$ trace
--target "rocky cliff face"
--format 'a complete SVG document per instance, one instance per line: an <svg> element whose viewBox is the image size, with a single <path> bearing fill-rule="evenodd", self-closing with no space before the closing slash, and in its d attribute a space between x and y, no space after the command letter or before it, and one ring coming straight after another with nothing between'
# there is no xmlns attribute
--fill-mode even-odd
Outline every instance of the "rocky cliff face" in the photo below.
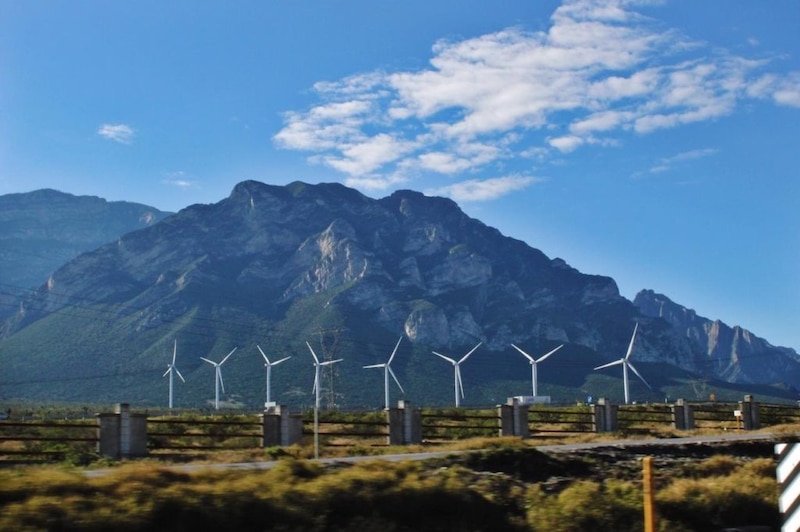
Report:
<svg viewBox="0 0 800 532"><path fill-rule="evenodd" d="M738 326L731 327L718 320L711 320L696 314L694 310L688 309L651 290L643 290L634 298L634 303L644 315L664 319L685 342L693 356L684 360L684 367L698 374L736 383L797 383L800 376L798 365L800 358L792 349L772 346L765 340Z"/></svg>
<svg viewBox="0 0 800 532"><path fill-rule="evenodd" d="M630 318L635 309L620 296L612 278L586 275L467 216L450 200L426 197L417 192L401 191L377 201L337 184L311 186L299 183L278 188L251 181L237 185L228 199L211 206L193 206L147 230L130 234L59 269L5 331L8 335L59 309L72 296L100 302L148 301L141 314L161 314L180 291L218 296L216 305L231 304L229 294L261 294L261 313L278 320L298 300L320 294L330 294L330 302L348 311L367 315L377 326L406 334L410 339L437 347L459 345L480 338L492 348L505 348L508 341L523 341L534 327L553 339L596 346L600 340L595 326L583 324L596 309L610 306Z"/></svg>

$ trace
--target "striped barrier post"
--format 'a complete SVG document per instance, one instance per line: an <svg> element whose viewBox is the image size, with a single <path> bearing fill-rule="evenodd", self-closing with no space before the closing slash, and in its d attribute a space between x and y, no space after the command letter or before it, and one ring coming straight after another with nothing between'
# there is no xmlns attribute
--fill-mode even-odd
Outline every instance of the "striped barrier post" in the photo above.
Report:
<svg viewBox="0 0 800 532"><path fill-rule="evenodd" d="M800 443L781 443L774 446L778 461L776 473L780 491L779 498L779 507L782 518L782 532L797 532L800 528Z"/></svg>

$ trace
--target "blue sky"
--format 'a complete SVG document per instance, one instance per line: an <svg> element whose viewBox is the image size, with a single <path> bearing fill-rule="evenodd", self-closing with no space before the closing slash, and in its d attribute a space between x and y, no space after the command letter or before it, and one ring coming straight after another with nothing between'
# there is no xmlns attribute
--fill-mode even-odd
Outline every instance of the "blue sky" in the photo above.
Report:
<svg viewBox="0 0 800 532"><path fill-rule="evenodd" d="M410 0L139 2L0 0L0 195L46 188L148 204L166 210L222 200L236 183L249 178L280 185L293 181L345 183L376 199L402 187L453 198L470 215L585 272L612 276L628 299L644 288L656 290L710 318L745 327L774 344L800 349L800 183L800 4L795 0L614 1Z"/></svg>

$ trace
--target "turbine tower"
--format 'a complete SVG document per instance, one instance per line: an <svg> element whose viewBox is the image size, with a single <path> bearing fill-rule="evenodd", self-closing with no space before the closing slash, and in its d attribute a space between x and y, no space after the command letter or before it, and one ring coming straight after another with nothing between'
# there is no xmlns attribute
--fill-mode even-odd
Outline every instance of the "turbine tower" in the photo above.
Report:
<svg viewBox="0 0 800 532"><path fill-rule="evenodd" d="M625 404L629 404L629 385L628 368L630 368L642 381L649 389L652 389L645 379L640 374L629 360L633 351L635 338L638 328L638 323L636 323L626 355L622 358L616 361L599 366L593 369L597 370L617 365L623 365L623 374L624 396Z"/></svg>
<svg viewBox="0 0 800 532"><path fill-rule="evenodd" d="M535 359L530 355L514 344L511 344L515 349L528 359L531 366L532 393L534 397L538 395L537 392L537 364L543 361L563 347L563 344L557 347L540 358L539 359Z"/></svg>
<svg viewBox="0 0 800 532"><path fill-rule="evenodd" d="M363 366L365 369L374 368L384 368L384 381L385 403L385 409L390 409L389 378L390 374L400 389L401 392L404 393L402 386L390 366L402 339L402 335L398 341L387 362L382 364L378 364Z"/></svg>
<svg viewBox="0 0 800 532"><path fill-rule="evenodd" d="M455 402L456 407L460 407L460 398L464 398L463 385L460 370L460 364L464 362L483 342L480 342L458 361L434 351L433 354L451 363L454 368L454 380Z"/></svg>
<svg viewBox="0 0 800 532"><path fill-rule="evenodd" d="M291 358L291 356L283 358L275 362L271 362L258 344L257 347L263 358L265 362L266 374L266 389L265 408L271 405L271 395L270 391L271 383L271 368Z"/></svg>
<svg viewBox="0 0 800 532"><path fill-rule="evenodd" d="M181 380L185 383L185 379L175 365L176 361L177 347L177 340L175 340L172 360L171 364L168 364L168 368L162 377L169 375L169 409L173 409L173 374L176 373Z"/></svg>
<svg viewBox="0 0 800 532"><path fill-rule="evenodd" d="M314 360L315 370L315 374L314 385L312 391L315 395L314 420L314 445L315 459L319 459L319 418L320 390L321 386L320 379L320 367L330 365L341 361L344 359L339 359L320 362L313 349L307 341L306 343Z"/></svg>
<svg viewBox="0 0 800 532"><path fill-rule="evenodd" d="M224 383L222 377L221 371L221 367L236 350L236 347L231 351L218 363L203 357L200 357L202 360L214 366L215 370L215 409L218 410L219 408L219 396L220 388L221 386L224 394Z"/></svg>

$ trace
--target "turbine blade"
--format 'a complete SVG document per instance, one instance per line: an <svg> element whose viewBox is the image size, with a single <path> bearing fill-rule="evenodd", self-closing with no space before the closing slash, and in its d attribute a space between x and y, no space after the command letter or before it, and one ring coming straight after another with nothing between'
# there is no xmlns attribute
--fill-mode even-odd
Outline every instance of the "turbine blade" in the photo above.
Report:
<svg viewBox="0 0 800 532"><path fill-rule="evenodd" d="M511 344L516 350L524 356L532 363L536 362L535 361L532 357L520 348L513 344Z"/></svg>
<svg viewBox="0 0 800 532"><path fill-rule="evenodd" d="M221 368L219 367L217 367L217 374L220 384L221 389L224 394L225 392L224 382L222 377Z"/></svg>
<svg viewBox="0 0 800 532"><path fill-rule="evenodd" d="M401 336L396 344L388 361L387 364L391 364L392 361L403 338L402 336Z"/></svg>
<svg viewBox="0 0 800 532"><path fill-rule="evenodd" d="M268 358L260 347L261 346L257 345L257 348L260 353L265 361L265 362L268 366L270 363L269 359Z"/></svg>
<svg viewBox="0 0 800 532"><path fill-rule="evenodd" d="M387 365L386 368L398 386L402 393L405 393L403 388L398 379L392 370L390 366Z"/></svg>
<svg viewBox="0 0 800 532"><path fill-rule="evenodd" d="M203 360L207 362L207 363L211 364L216 367L217 365L217 363L206 358L202 357L200 357L202 361Z"/></svg>
<svg viewBox="0 0 800 532"><path fill-rule="evenodd" d="M341 362L344 359L337 359L335 360L325 361L319 364L320 366L324 366L331 365L335 363Z"/></svg>
<svg viewBox="0 0 800 532"><path fill-rule="evenodd" d="M482 342L479 342L476 346L471 349L466 355L459 360L459 364L465 361L476 349L482 345Z"/></svg>
<svg viewBox="0 0 800 532"><path fill-rule="evenodd" d="M543 361L549 357L563 347L563 344L557 347L540 358L536 361L537 363Z"/></svg>
<svg viewBox="0 0 800 532"><path fill-rule="evenodd" d="M185 379L184 378L180 372L177 368L174 368L176 373L177 373L178 377L185 383Z"/></svg>
<svg viewBox="0 0 800 532"><path fill-rule="evenodd" d="M652 390L652 388L649 384L636 369L630 362L627 362L627 366L637 375L648 388Z"/></svg>
<svg viewBox="0 0 800 532"><path fill-rule="evenodd" d="M388 366L388 364L373 364L375 365L371 365L363 366L364 369L379 368L383 368Z"/></svg>
<svg viewBox="0 0 800 532"><path fill-rule="evenodd" d="M313 358L314 358L315 364L319 364L319 361L313 349L307 341L306 340L306 345L307 345L311 353Z"/></svg>
<svg viewBox="0 0 800 532"><path fill-rule="evenodd" d="M638 328L638 321L635 326L633 334L631 338L629 346L626 354L625 357L626 360L629 359L633 351L635 338Z"/></svg>
<svg viewBox="0 0 800 532"><path fill-rule="evenodd" d="M463 383L461 376L460 369L458 363L455 367L455 369L456 379L459 387L461 398L464 398Z"/></svg>
<svg viewBox="0 0 800 532"><path fill-rule="evenodd" d="M164 374L163 373L162 377L166 377L172 370L172 366L168 366L168 368Z"/></svg>
<svg viewBox="0 0 800 532"><path fill-rule="evenodd" d="M434 351L433 354L440 357L445 360L450 362L451 364L456 365L456 361L455 360L451 358L441 354Z"/></svg>
<svg viewBox="0 0 800 532"><path fill-rule="evenodd" d="M624 363L624 359L620 359L594 368L596 370L602 369L616 365L618 365Z"/></svg>
<svg viewBox="0 0 800 532"><path fill-rule="evenodd" d="M314 394L316 391L318 383L318 375L315 371L315 377L314 382L311 393Z"/></svg>
<svg viewBox="0 0 800 532"><path fill-rule="evenodd" d="M289 357L285 357L271 364L273 366L277 365L291 358L291 356L287 356Z"/></svg>
<svg viewBox="0 0 800 532"><path fill-rule="evenodd" d="M224 361L227 361L229 357L231 357L233 353L237 350L237 347L233 347L235 348L229 352L228 355L225 356L219 364L220 366L226 362Z"/></svg>
<svg viewBox="0 0 800 532"><path fill-rule="evenodd" d="M172 365L174 365L176 361L177 347L177 340L175 340L174 344L173 357L172 361Z"/></svg>

